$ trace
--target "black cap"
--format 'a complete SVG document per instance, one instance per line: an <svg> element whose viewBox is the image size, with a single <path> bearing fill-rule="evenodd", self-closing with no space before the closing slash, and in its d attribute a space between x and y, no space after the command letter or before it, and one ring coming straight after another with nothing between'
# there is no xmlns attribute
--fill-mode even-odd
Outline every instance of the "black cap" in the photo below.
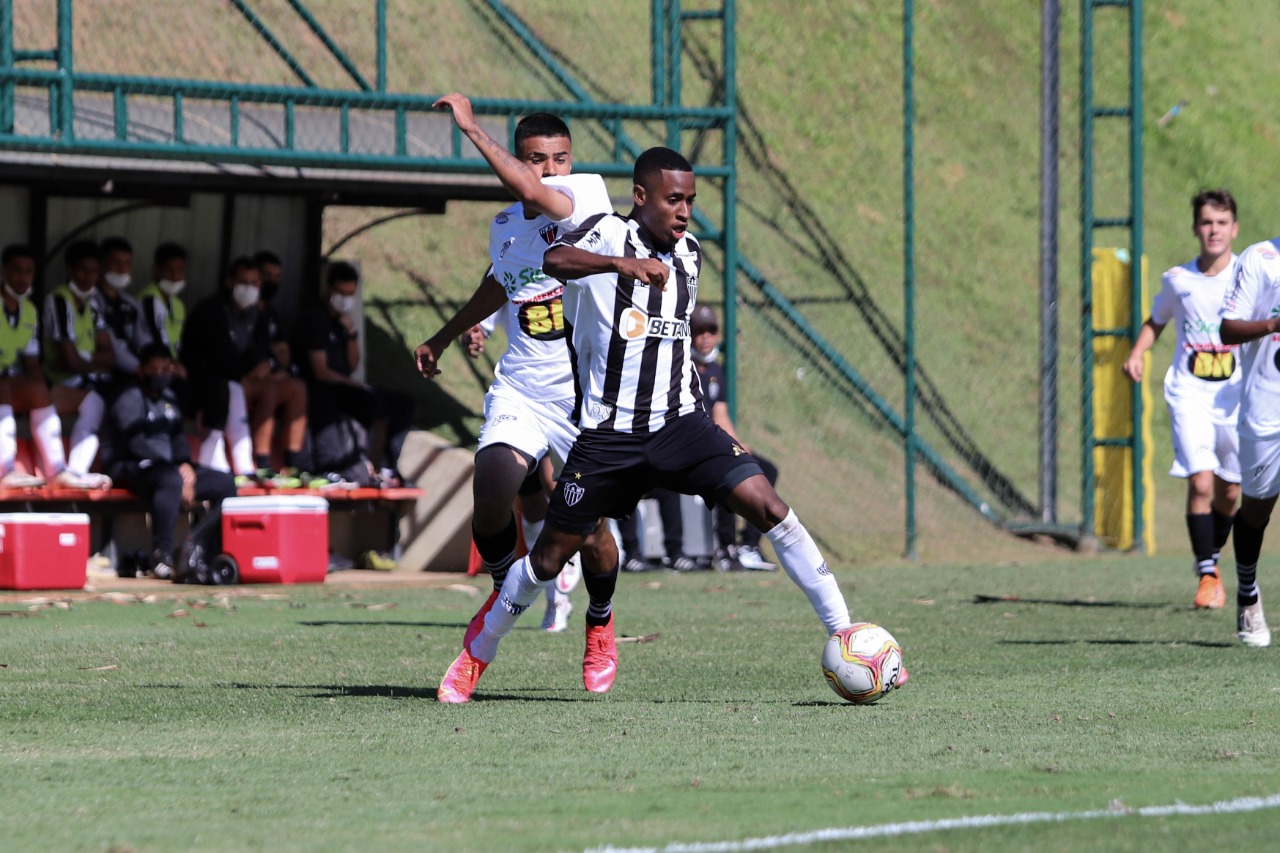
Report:
<svg viewBox="0 0 1280 853"><path fill-rule="evenodd" d="M692 313L690 321L690 330L709 329L716 332L719 329L718 318L715 311L709 306L704 304L696 306Z"/></svg>

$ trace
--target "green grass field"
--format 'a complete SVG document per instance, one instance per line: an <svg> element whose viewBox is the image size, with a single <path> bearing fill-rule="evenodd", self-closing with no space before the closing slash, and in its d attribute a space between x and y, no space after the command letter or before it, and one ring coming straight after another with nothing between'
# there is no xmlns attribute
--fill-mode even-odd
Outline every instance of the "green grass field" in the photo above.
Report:
<svg viewBox="0 0 1280 853"><path fill-rule="evenodd" d="M1060 812L1218 801L1280 793L1276 652L1236 644L1232 612L1192 611L1193 583L1181 560L1103 558L1071 562L845 570L839 575L855 616L889 625L904 646L911 682L874 707L846 706L825 686L817 664L822 635L802 596L782 575L624 575L616 599L620 635L651 639L620 644L620 676L608 696L588 695L580 685L582 595L569 633L539 633L533 611L508 640L468 706L439 706L433 695L485 582L450 579L410 588L239 588L223 606L203 589L167 589L151 604L85 600L29 612L28 595L8 594L0 624L0 771L8 816L5 849L119 850L340 849L558 850L735 841L822 829L1027 812ZM1274 840L1275 811L1228 816L1126 817L878 838L883 848L937 850L1212 849L1229 836L1234 847L1262 849Z"/></svg>

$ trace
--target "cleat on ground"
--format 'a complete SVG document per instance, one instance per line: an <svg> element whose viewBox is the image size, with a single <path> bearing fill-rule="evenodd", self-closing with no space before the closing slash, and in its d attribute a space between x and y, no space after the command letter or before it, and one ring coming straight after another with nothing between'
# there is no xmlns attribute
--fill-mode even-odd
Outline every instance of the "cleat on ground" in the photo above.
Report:
<svg viewBox="0 0 1280 853"><path fill-rule="evenodd" d="M459 704L468 702L474 693L480 677L488 665L472 657L465 648L451 665L442 679L437 692L437 698L440 703Z"/></svg>
<svg viewBox="0 0 1280 853"><path fill-rule="evenodd" d="M586 643L583 661L583 682L586 689L591 692L600 693L608 692L615 680L617 669L617 652L614 631L614 620L611 614L608 623L602 626L586 625Z"/></svg>
<svg viewBox="0 0 1280 853"><path fill-rule="evenodd" d="M1252 605L1238 605L1237 623L1239 640L1246 645L1253 647L1268 647L1271 642L1271 632L1266 621L1262 606L1260 595L1258 600Z"/></svg>
<svg viewBox="0 0 1280 853"><path fill-rule="evenodd" d="M1220 609L1226 604L1226 594L1219 576L1216 572L1200 576L1198 589L1194 599L1194 607L1202 609Z"/></svg>

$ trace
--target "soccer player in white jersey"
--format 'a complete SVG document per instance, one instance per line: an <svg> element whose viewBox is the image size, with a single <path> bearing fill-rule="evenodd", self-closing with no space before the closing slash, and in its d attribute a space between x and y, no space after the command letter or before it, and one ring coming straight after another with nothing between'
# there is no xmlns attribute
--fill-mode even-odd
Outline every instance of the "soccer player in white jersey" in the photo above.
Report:
<svg viewBox="0 0 1280 853"><path fill-rule="evenodd" d="M1164 393L1170 416L1175 461L1169 475L1187 479L1186 520L1199 583L1193 604L1198 608L1221 608L1227 601L1217 565L1220 551L1230 535L1240 489L1237 421L1241 375L1236 362L1237 346L1224 344L1219 335L1219 313L1227 292L1233 285L1237 257L1232 253L1232 242L1238 234L1237 205L1229 190L1220 189L1201 192L1192 199L1193 231L1201 246L1198 258L1164 272L1161 289L1122 368L1131 381L1142 381L1144 356L1170 322L1177 324L1174 359L1164 378Z"/></svg>
<svg viewBox="0 0 1280 853"><path fill-rule="evenodd" d="M543 251L562 231L574 229L590 216L613 210L603 180L597 175L573 175L570 131L558 117L543 112L526 117L516 126L515 158L476 124L468 99L457 93L442 97L435 106L450 109L460 130L469 137L518 201L497 214L490 227L490 271L467 304L415 352L418 368L427 378L438 374L438 358L454 339L500 308L509 346L497 365L495 380L485 399L485 419L475 460L473 538L495 587L469 626L462 644L467 648L496 601L518 541L512 505L519 492L542 488L535 470L540 459L549 454L557 465L563 463L578 431L571 417L574 395L562 301L563 284L542 274ZM589 572L616 573L618 557L615 543L606 528L586 542L582 562ZM526 542L535 541L541 523L526 519ZM554 603L567 615L567 597Z"/></svg>
<svg viewBox="0 0 1280 853"><path fill-rule="evenodd" d="M683 156L668 148L651 148L639 157L634 168L633 210L629 216L601 215L588 219L580 229L559 238L546 253L542 269L566 283L566 307L578 391L575 412L582 429L553 493L545 526L530 554L513 564L501 592L502 607L492 607L479 634L451 665L437 694L455 702L467 701L516 619L597 526L599 516L620 517L633 511L639 499L655 485L721 502L766 534L789 576L804 590L828 635L852 624L843 595L814 541L792 510L779 498L753 458L708 416L694 365L689 327L695 303L702 258L698 241L686 232L697 188L692 168ZM618 669L611 600L590 586L588 653L584 661L584 684L592 693L610 690Z"/></svg>
<svg viewBox="0 0 1280 853"><path fill-rule="evenodd" d="M1232 532L1237 571L1237 636L1246 646L1265 647L1271 643L1271 632L1266 622L1257 581L1257 566L1265 530L1280 491L1280 238L1248 246L1238 260L1236 281L1223 304L1221 314L1221 337L1225 344L1238 344L1243 375L1239 416L1240 459L1242 500Z"/></svg>

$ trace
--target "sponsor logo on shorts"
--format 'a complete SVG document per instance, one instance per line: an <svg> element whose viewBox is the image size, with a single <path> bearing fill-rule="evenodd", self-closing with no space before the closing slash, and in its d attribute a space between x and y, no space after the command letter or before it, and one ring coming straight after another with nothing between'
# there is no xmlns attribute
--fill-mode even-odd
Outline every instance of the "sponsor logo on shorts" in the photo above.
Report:
<svg viewBox="0 0 1280 853"><path fill-rule="evenodd" d="M494 424L509 421L516 421L516 416L509 414L500 414L491 419Z"/></svg>
<svg viewBox="0 0 1280 853"><path fill-rule="evenodd" d="M816 571L818 575L823 576L830 576L831 573L826 562L827 561L823 561L817 569Z"/></svg>
<svg viewBox="0 0 1280 853"><path fill-rule="evenodd" d="M504 609L513 616L519 616L527 609L528 605L519 605L511 601L507 596L503 595L501 598L501 603Z"/></svg>
<svg viewBox="0 0 1280 853"><path fill-rule="evenodd" d="M685 320L671 319L660 317L652 317L634 307L629 307L623 311L619 321L619 333L625 340L635 340L646 337L653 338L686 339L690 338L689 325Z"/></svg>
<svg viewBox="0 0 1280 853"><path fill-rule="evenodd" d="M563 492L567 506L573 506L578 504L585 494L585 489L581 486L572 482L566 482L563 488Z"/></svg>

